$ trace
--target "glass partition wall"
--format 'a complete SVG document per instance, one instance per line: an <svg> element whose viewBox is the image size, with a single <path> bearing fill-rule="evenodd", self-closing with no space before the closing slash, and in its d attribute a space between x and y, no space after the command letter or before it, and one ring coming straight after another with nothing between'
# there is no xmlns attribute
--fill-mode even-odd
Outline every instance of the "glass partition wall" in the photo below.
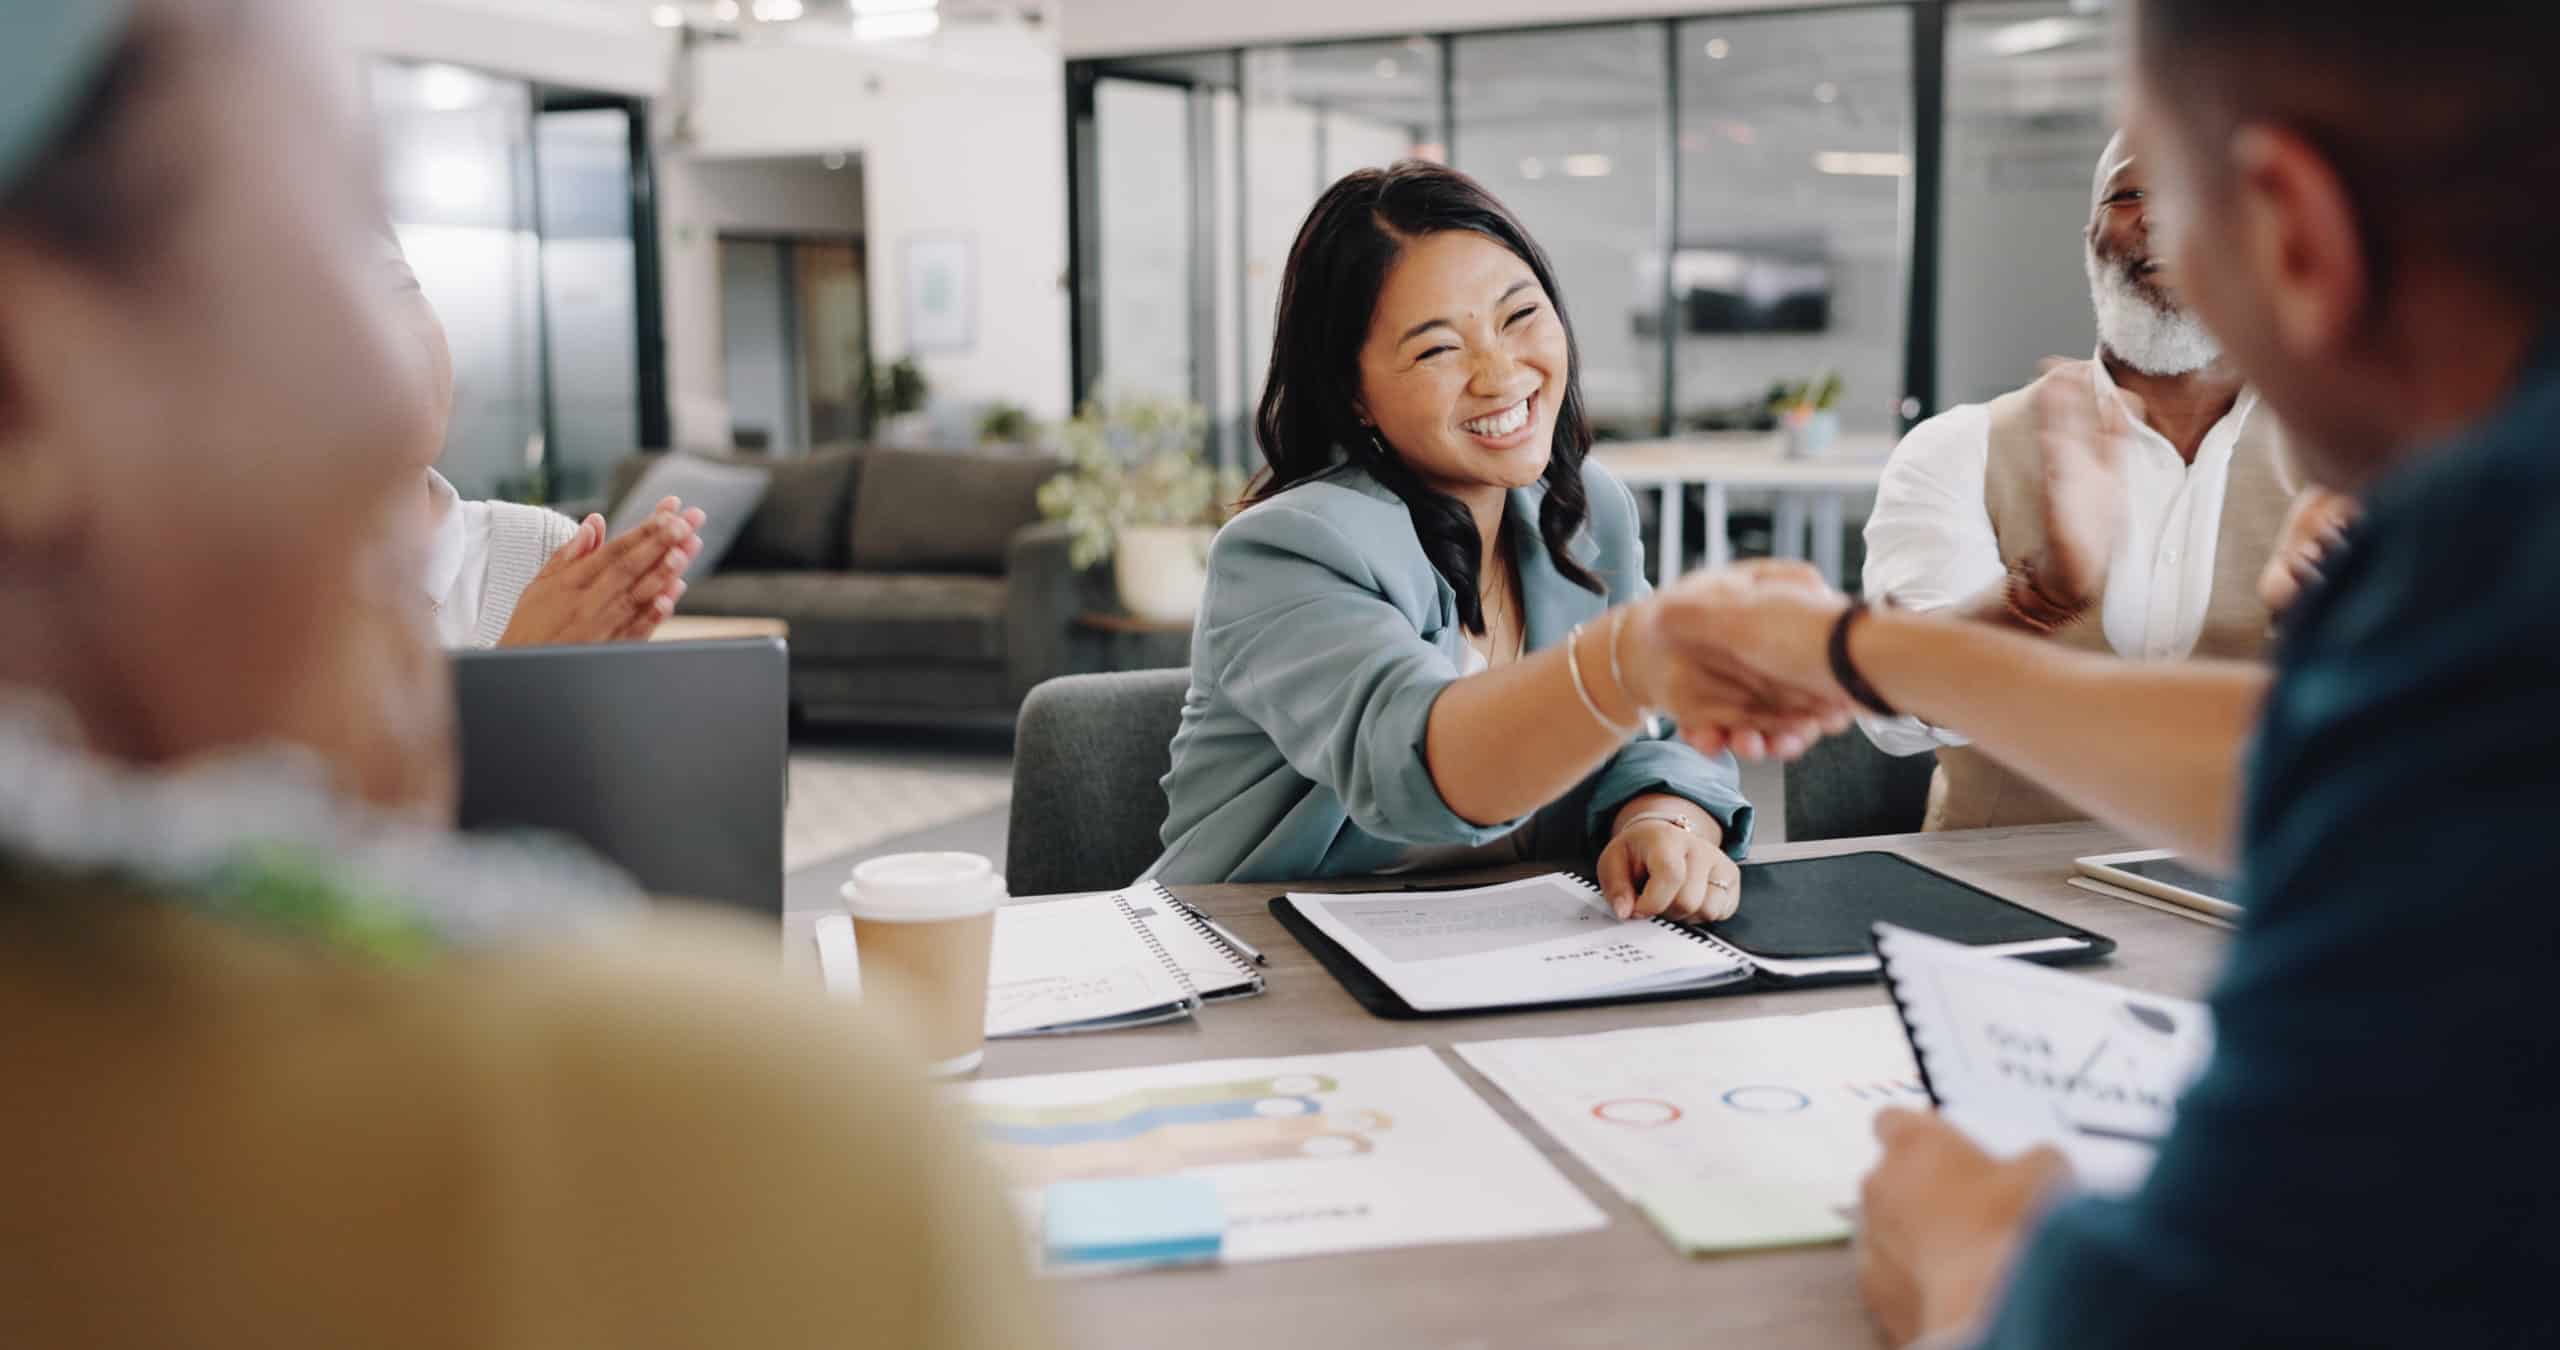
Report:
<svg viewBox="0 0 2560 1350"><path fill-rule="evenodd" d="M549 88L442 64L384 60L367 72L391 223L447 333L455 361L455 400L441 469L464 496L574 503L599 491L612 463L644 446L666 445L666 416L656 284L656 236L643 107L636 101Z"/></svg>
<svg viewBox="0 0 2560 1350"><path fill-rule="evenodd" d="M1666 25L1652 23L1456 37L1452 43L1455 166L1473 175L1510 208L1550 256L1578 342L1584 397L1597 433L1611 439L1659 435L1663 428L1664 381L1660 234L1669 191L1663 154L1669 132Z"/></svg>
<svg viewBox="0 0 2560 1350"><path fill-rule="evenodd" d="M1985 400L2017 386L2043 356L2087 356L2096 336L2083 260L2095 164L2112 132L2116 96L2111 28L2106 16L2057 0L1993 0L1956 7L1948 25L1944 177L1945 231L1937 328L1941 397L1947 404Z"/></svg>
<svg viewBox="0 0 2560 1350"><path fill-rule="evenodd" d="M1247 426L1262 385L1281 270L1308 205L1340 173L1409 156L1450 163L1477 177L1516 211L1554 257L1583 348L1585 389L1601 436L1619 439L1769 427L1772 388L1837 375L1843 433L1872 448L1929 413L2025 383L2039 356L2089 347L2086 289L2078 260L2088 171L2107 132L2109 29L2098 0L1884 0L1475 33L1429 34L1070 63L1069 77L1076 394L1107 384L1197 400L1212 410L1221 455L1256 464Z"/></svg>

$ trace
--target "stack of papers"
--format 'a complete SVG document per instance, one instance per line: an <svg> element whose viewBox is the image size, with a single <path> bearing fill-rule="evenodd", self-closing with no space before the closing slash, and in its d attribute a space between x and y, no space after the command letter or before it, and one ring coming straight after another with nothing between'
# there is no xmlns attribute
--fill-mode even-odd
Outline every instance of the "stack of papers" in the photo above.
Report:
<svg viewBox="0 0 2560 1350"><path fill-rule="evenodd" d="M1877 1007L1806 1015L1463 1044L1456 1050L1689 1254L1831 1242L1851 1235L1859 1183L1880 1154L1872 1133L1874 1115L1887 1106L1925 1106L1927 1101L1893 1008Z"/></svg>
<svg viewBox="0 0 2560 1350"><path fill-rule="evenodd" d="M996 911L989 975L987 1036L999 1038L1106 1030L1188 1018L1205 1002L1263 993L1266 983L1247 957L1230 946L1204 919L1185 909L1158 885L1146 884L1125 891L1011 905ZM845 995L858 994L858 957L851 920L840 914L819 919L814 933L828 990Z"/></svg>
<svg viewBox="0 0 2560 1350"><path fill-rule="evenodd" d="M1749 979L1754 969L1745 957L1700 931L1653 920L1619 920L1598 892L1575 877L1560 873L1471 890L1353 896L1293 894L1287 898L1305 918L1353 956L1415 1010L1428 1012L1543 1004L1707 988Z"/></svg>
<svg viewBox="0 0 2560 1350"><path fill-rule="evenodd" d="M1091 1195L1061 1185L1178 1176L1213 1185L1225 1220L1220 1259L1231 1263L1432 1243L1485 1241L1600 1228L1605 1216L1428 1048L1269 1059L1214 1061L976 1082L961 1089L990 1157L1013 1186L1029 1232L1052 1232L1044 1207L1058 1197L1089 1204ZM1153 1213L1130 1216L1133 1228L1162 1230L1182 1226ZM1085 1219L1070 1214L1064 1232L1091 1234Z"/></svg>

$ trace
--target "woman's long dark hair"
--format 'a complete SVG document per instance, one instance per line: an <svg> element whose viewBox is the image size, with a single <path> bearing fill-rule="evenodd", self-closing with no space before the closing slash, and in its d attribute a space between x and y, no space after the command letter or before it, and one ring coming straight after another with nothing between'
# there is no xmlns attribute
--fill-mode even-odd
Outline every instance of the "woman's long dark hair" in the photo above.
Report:
<svg viewBox="0 0 2560 1350"><path fill-rule="evenodd" d="M1556 423L1538 529L1558 573L1597 594L1605 588L1569 551L1589 515L1581 468L1592 439L1579 385L1579 354L1550 261L1512 214L1471 178L1441 165L1409 160L1388 168L1356 171L1337 182L1315 203L1292 248L1280 290L1271 362L1255 428L1268 468L1247 498L1258 503L1347 461L1366 470L1405 502L1427 558L1455 590L1461 620L1470 633L1486 631L1478 581L1482 542L1472 513L1457 499L1432 489L1360 420L1359 360L1388 271L1408 243L1431 234L1463 229L1493 239L1529 266L1567 333L1568 371Z"/></svg>

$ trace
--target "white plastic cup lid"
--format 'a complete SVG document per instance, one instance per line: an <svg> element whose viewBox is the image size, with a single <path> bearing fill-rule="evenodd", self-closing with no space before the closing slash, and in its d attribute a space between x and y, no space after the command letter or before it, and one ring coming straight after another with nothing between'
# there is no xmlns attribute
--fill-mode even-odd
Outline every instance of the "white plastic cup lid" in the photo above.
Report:
<svg viewBox="0 0 2560 1350"><path fill-rule="evenodd" d="M957 851L893 855L858 863L839 892L851 916L875 922L927 922L974 916L1000 907L1007 897L1004 880L986 857Z"/></svg>

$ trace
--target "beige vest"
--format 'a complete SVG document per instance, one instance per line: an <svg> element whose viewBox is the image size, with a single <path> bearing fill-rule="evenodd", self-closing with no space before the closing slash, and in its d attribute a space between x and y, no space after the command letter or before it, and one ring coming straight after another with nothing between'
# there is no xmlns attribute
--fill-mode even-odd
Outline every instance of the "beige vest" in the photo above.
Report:
<svg viewBox="0 0 2560 1350"><path fill-rule="evenodd" d="M2258 596L2257 579L2272 553L2294 495L2280 427L2263 405L2252 412L2234 448L2217 537L2214 576L2206 616L2192 655L2206 659L2254 659L2263 655L2272 618ZM2029 386L1991 402L1985 499L2004 563L2041 562L2046 547L2043 505L2043 468ZM1941 747L1925 828L1933 830L2040 824L2083 819L2087 814L1971 747ZM2086 651L2108 652L2100 607L2094 607L2080 620L2053 635L2056 641ZM2073 364L2044 378L2087 379L2086 368Z"/></svg>

